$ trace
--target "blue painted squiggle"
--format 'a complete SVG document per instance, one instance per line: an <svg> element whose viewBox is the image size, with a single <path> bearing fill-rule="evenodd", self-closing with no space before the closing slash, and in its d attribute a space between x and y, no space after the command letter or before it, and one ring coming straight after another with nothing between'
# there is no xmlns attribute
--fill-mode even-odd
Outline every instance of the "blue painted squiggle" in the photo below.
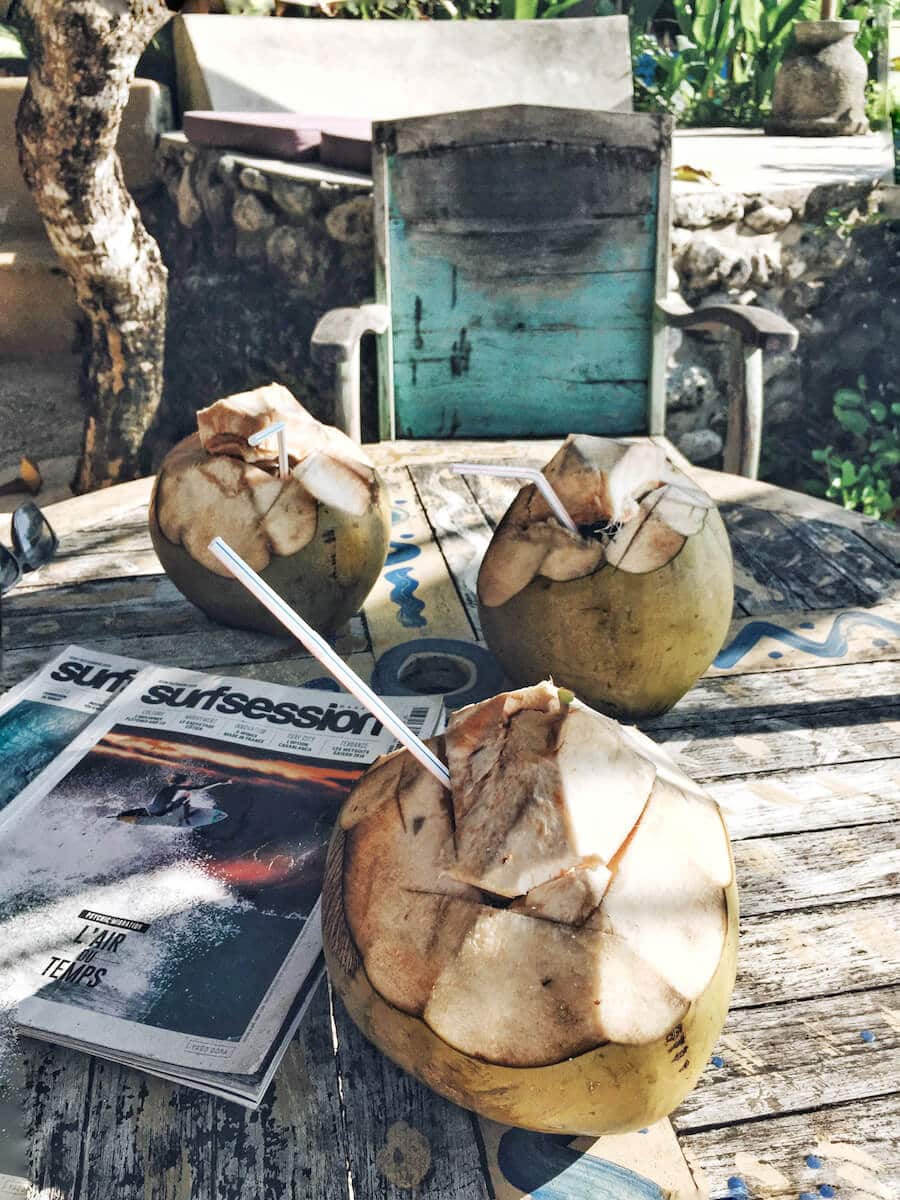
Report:
<svg viewBox="0 0 900 1200"><path fill-rule="evenodd" d="M767 621L754 621L745 626L730 644L722 650L714 661L714 667L725 669L732 667L764 637L769 637L790 647L821 658L839 658L846 654L848 647L846 632L858 626L872 626L896 635L900 634L900 624L875 614L854 610L839 614L834 620L831 629L823 642L817 642L793 630L787 629Z"/></svg>
<svg viewBox="0 0 900 1200"><path fill-rule="evenodd" d="M568 1144L572 1140L569 1136L539 1134L511 1128L502 1136L498 1149L498 1166L509 1183L532 1196L533 1200L616 1200L665 1200L666 1193L655 1183L631 1170L571 1149Z"/></svg>
<svg viewBox="0 0 900 1200"><path fill-rule="evenodd" d="M414 595L420 583L415 577L411 567L398 565L413 560L421 554L420 548L413 543L404 543L391 541L386 566L391 569L385 570L384 577L391 585L390 599L398 606L397 619L401 625L408 628L425 626L427 622L421 614L425 607L424 601Z"/></svg>

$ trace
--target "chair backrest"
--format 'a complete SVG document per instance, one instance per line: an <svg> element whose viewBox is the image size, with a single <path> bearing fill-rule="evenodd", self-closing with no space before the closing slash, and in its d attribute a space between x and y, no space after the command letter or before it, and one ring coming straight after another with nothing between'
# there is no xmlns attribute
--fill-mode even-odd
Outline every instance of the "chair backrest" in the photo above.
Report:
<svg viewBox="0 0 900 1200"><path fill-rule="evenodd" d="M198 15L178 17L174 28L180 110L209 109L220 111L286 111L381 119L520 103L561 105L587 109L627 112L632 110L632 80L627 16L526 21L418 21L278 20L250 16Z"/></svg>
<svg viewBox="0 0 900 1200"><path fill-rule="evenodd" d="M381 437L469 437L550 436L573 431L617 435L664 431L665 331L654 302L665 295L668 266L671 119L663 116L515 106L380 123L374 133L377 298L391 308L391 327L379 354L379 408Z"/></svg>

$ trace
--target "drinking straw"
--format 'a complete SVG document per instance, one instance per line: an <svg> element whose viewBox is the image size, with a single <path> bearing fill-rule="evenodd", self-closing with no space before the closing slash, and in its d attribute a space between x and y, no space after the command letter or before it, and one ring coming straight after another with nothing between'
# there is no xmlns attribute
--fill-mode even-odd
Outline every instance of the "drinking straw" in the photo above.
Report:
<svg viewBox="0 0 900 1200"><path fill-rule="evenodd" d="M377 718L444 787L450 787L449 771L431 751L336 653L318 633L289 605L220 537L215 537L207 548L229 571L277 620L281 622L328 671Z"/></svg>
<svg viewBox="0 0 900 1200"><path fill-rule="evenodd" d="M272 436L277 434L279 464L278 468L279 478L283 480L289 477L289 466L284 432L285 428L285 421L277 421L247 438L249 444L255 447Z"/></svg>
<svg viewBox="0 0 900 1200"><path fill-rule="evenodd" d="M458 475L466 474L489 475L527 480L536 486L561 524L574 533L578 533L577 527L549 482L539 469L522 466L506 466L491 464L463 463L451 464L451 470Z"/></svg>

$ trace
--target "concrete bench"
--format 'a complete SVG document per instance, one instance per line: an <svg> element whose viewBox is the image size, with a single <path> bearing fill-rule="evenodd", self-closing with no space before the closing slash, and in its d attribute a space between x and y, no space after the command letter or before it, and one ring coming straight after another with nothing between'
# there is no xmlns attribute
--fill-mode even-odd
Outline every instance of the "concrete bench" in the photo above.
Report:
<svg viewBox="0 0 900 1200"><path fill-rule="evenodd" d="M276 20L254 17L190 15L176 19L175 40L180 108L226 111L294 111L376 119L404 117L520 103L623 112L632 111L632 84L628 18L623 16L542 21L378 21Z"/></svg>

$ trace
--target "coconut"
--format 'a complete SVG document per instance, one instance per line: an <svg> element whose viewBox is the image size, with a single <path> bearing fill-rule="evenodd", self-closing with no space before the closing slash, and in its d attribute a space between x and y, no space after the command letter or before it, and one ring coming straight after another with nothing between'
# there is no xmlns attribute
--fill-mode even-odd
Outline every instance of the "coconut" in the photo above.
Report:
<svg viewBox="0 0 900 1200"><path fill-rule="evenodd" d="M451 716L445 736L429 743L450 769L448 790L403 750L381 759L363 776L347 799L329 847L323 895L324 951L334 986L361 1031L394 1061L445 1097L497 1121L541 1131L595 1136L641 1128L670 1113L694 1086L722 1028L736 972L737 898L729 840L717 805L649 740L585 706L548 682L463 708Z"/></svg>
<svg viewBox="0 0 900 1200"><path fill-rule="evenodd" d="M670 462L661 448L647 443L627 445L586 435L570 435L543 471L579 528L575 534L559 523L534 485L522 488L497 527L481 566L478 579L479 612L485 640L514 685L549 675L604 712L631 719L659 714L672 706L709 666L726 637L733 605L733 578L730 546L722 519L708 495Z"/></svg>
<svg viewBox="0 0 900 1200"><path fill-rule="evenodd" d="M390 513L385 486L362 449L344 434L315 420L282 385L274 384L225 398L198 412L198 431L172 448L159 470L149 505L149 531L161 565L182 593L210 616L230 625L281 634L284 630L208 550L211 539L220 535L282 596L321 632L332 632L357 612L384 564L389 544ZM277 421L284 421L289 474L279 479L276 439L254 448L247 439Z"/></svg>

